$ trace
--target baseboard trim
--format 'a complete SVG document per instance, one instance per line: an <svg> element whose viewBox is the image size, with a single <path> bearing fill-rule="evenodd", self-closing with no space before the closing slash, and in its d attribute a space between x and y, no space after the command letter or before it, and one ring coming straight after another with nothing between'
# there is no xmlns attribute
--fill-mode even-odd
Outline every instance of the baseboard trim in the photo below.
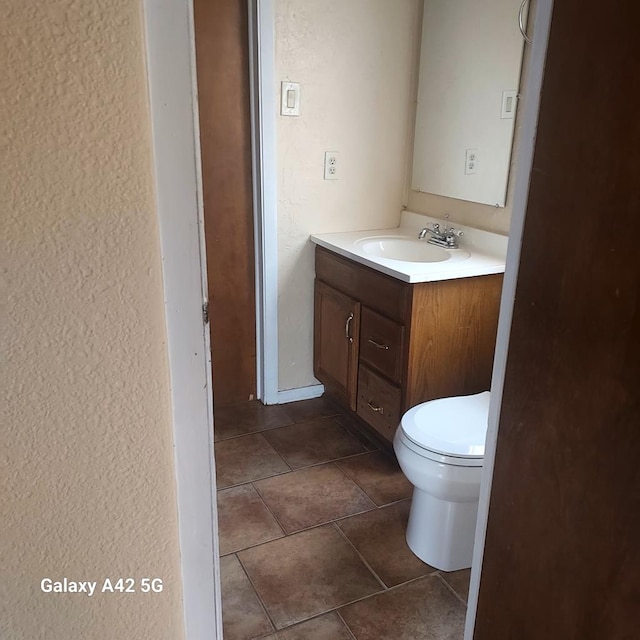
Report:
<svg viewBox="0 0 640 640"><path fill-rule="evenodd" d="M281 404L297 401L311 399L319 397L324 393L324 385L319 384L300 388L278 391L276 403Z"/></svg>

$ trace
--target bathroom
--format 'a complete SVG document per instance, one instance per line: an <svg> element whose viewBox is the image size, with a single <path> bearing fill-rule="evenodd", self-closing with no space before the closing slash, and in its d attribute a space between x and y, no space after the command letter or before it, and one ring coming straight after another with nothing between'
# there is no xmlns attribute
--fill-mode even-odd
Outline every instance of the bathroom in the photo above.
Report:
<svg viewBox="0 0 640 640"><path fill-rule="evenodd" d="M361 620L345 623L348 613L335 613L342 605L380 593L380 583L344 599L284 613L265 592L276 588L267 581L260 585L260 564L269 560L257 555L260 546L319 531L355 548L357 557L368 566L383 564L373 575L403 603L389 610L407 626L407 637L417 637L423 620L415 615L416 599L423 600L424 592L410 590L433 579L435 616L433 632L452 638L462 637L469 570L446 575L417 562L406 549L385 558L374 535L357 542L360 528L366 525L403 545L403 537L394 531L406 518L412 488L384 454L358 431L349 413L317 396L323 391L313 373L314 311L314 245L309 240L310 235L397 227L403 210L437 218L445 224L461 225L506 236L509 230L514 166L505 175L500 206L437 195L412 189L415 109L423 4L420 0L318 3L298 0L274 3L275 41L275 75L279 91L281 81L299 83L299 116L276 116L278 332L278 405L267 407L252 404L216 408L216 429L220 520L228 535L222 538L223 608L226 599L225 637L235 639L286 637L350 638L371 632ZM287 504L273 506L283 495L276 496L269 509L269 484L290 474L312 473L329 474L309 481L357 494L355 505L343 513L315 521L287 512ZM257 539L242 539L241 517L266 525ZM338 179L324 180L325 152L335 153ZM334 434L330 443L312 444L318 431ZM244 470L237 460L255 460L257 467ZM344 524L328 530L322 525L344 518ZM320 538L309 543L324 546L331 543ZM385 521L382 514L393 512L394 520ZM357 573L354 582L371 578ZM408 589L407 606L400 589ZM513 63L520 69L519 51ZM516 31L518 2L514 2ZM354 519L350 537L348 519Z"/></svg>

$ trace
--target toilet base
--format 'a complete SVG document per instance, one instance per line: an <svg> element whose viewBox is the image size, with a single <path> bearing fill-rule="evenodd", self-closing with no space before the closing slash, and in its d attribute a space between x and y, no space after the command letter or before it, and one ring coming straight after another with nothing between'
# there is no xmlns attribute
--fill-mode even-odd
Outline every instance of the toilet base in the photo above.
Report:
<svg viewBox="0 0 640 640"><path fill-rule="evenodd" d="M457 502L441 500L424 491L414 488L412 501L406 536L407 543L413 553L426 563L442 571L454 571L471 567L478 508L478 502Z"/></svg>

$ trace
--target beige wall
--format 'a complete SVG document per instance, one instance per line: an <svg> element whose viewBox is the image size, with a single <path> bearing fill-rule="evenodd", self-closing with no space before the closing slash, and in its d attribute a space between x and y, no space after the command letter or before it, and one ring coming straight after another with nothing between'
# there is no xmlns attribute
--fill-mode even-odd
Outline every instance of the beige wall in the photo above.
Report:
<svg viewBox="0 0 640 640"><path fill-rule="evenodd" d="M313 249L307 238L314 233L392 227L398 224L411 145L415 67L420 11L420 0L329 0L322 2L303 0L276 0L276 81L288 80L301 83L301 112L299 117L277 117L278 168L279 304L279 387L284 390L317 383L312 375ZM324 151L339 151L339 180L323 180Z"/></svg>
<svg viewBox="0 0 640 640"><path fill-rule="evenodd" d="M0 119L8 131L8 149L3 149L5 190L2 204L8 261L8 296L3 387L8 391L7 415L2 421L6 462L2 502L2 580L0 637L19 639L176 639L182 637L181 589L161 271L151 168L150 137L140 4L137 0L27 2L11 0L4 18L2 111ZM98 580L127 577L161 577L166 588L162 594L45 594L40 591L40 579Z"/></svg>

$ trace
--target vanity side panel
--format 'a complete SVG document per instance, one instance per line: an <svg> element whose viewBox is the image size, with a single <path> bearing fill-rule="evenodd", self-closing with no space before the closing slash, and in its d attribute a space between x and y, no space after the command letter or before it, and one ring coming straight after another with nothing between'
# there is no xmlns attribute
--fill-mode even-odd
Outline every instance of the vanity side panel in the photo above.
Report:
<svg viewBox="0 0 640 640"><path fill-rule="evenodd" d="M406 383L404 391L403 412L421 402L437 398L473 394L490 388L503 274L417 284L413 286L410 327L406 358Z"/></svg>

